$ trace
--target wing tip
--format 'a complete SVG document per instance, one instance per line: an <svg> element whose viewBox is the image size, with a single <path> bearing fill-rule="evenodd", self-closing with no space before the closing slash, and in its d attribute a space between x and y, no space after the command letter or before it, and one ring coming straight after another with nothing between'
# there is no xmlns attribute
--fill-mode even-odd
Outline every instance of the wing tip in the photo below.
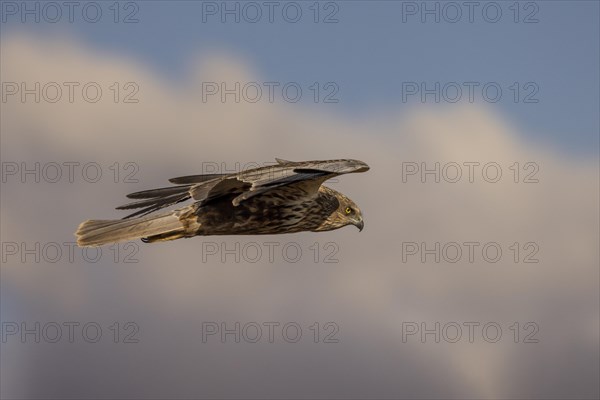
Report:
<svg viewBox="0 0 600 400"><path fill-rule="evenodd" d="M355 168L356 168L354 172L365 172L369 170L370 168L370 166L366 163L362 161L354 159L350 160L349 161L353 163Z"/></svg>

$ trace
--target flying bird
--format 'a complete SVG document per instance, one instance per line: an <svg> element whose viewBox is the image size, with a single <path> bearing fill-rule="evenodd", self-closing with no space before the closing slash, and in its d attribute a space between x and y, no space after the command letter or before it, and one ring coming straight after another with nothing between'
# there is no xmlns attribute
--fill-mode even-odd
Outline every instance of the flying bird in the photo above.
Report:
<svg viewBox="0 0 600 400"><path fill-rule="evenodd" d="M120 210L140 209L120 220L88 220L80 224L75 234L79 246L95 246L137 239L147 242L155 242L209 235L244 235L292 233L304 231L328 231L354 224L361 232L364 226L361 210L353 201L341 193L323 185L326 180L343 174L369 171L369 166L361 161L348 159L295 162L277 159L277 164L229 174L208 174L187 176L169 179L174 186L131 193L126 197L137 200L116 208ZM158 213L154 212L190 199L196 202L182 208Z"/></svg>

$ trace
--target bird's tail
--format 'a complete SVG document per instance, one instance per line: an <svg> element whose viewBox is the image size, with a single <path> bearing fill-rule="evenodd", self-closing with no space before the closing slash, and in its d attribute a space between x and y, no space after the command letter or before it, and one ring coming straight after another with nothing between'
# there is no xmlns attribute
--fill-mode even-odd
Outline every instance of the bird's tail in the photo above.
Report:
<svg viewBox="0 0 600 400"><path fill-rule="evenodd" d="M98 246L106 244L139 239L149 242L177 239L186 235L186 224L180 218L179 213L171 211L165 214L161 214L138 218L115 220L88 220L80 224L75 234L77 237L77 244L80 246Z"/></svg>

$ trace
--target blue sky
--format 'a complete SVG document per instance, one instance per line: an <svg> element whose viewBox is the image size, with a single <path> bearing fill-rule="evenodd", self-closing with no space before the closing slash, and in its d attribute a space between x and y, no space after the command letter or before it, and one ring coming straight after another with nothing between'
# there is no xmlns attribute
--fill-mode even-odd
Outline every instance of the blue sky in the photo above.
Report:
<svg viewBox="0 0 600 400"><path fill-rule="evenodd" d="M73 24L68 22L65 14L58 23L28 21L22 24L18 16L3 15L2 33L18 30L37 31L45 35L69 32L91 46L134 57L175 82L184 74L191 58L219 51L226 51L250 64L264 81L297 82L308 85L312 82L337 82L339 104L324 104L326 110L353 115L367 114L382 109L402 112L420 100L418 94L403 101L403 82L424 82L428 86L456 81L463 89L463 99L467 96L464 82L497 83L503 90L501 99L491 106L499 109L536 143L558 147L572 153L596 154L598 150L599 121L600 59L599 3L595 1L549 1L527 2L476 2L471 23L464 2L430 2L366 1L320 2L318 23L314 22L315 5L314 1L275 2L272 24L268 20L268 9L262 1L256 3L263 14L256 24L246 20L253 18L255 10L241 2L153 1L120 4L120 22L132 11L137 23L114 23L113 1L99 2L104 13L98 23L87 23L76 8ZM236 24L234 15L228 15L225 24L219 20L222 7L235 8L238 2L240 22ZM303 12L297 24L286 22L282 9L287 6L288 17L294 15L297 4ZM421 22L421 11L439 6L439 23L434 21L435 15L425 15L426 23ZM480 89L475 88L475 103L490 104L482 98ZM514 81L519 83L519 102L514 102ZM533 94L538 103L524 103L525 95ZM497 23L491 23L498 8L503 12ZM339 22L323 23L327 14ZM456 4L463 15L456 18ZM434 103L431 95L426 102ZM441 104L452 105L442 99Z"/></svg>

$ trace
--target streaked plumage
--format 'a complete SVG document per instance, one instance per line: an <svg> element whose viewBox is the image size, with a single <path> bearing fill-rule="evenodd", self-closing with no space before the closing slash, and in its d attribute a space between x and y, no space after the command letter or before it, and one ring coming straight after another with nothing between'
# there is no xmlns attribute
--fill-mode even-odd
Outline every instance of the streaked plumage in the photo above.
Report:
<svg viewBox="0 0 600 400"><path fill-rule="evenodd" d="M193 175L170 179L176 186L149 190L133 193L126 196L137 201L116 208L121 210L140 209L121 220L89 220L82 223L76 233L78 246L95 246L140 238L146 242L172 240L184 237L215 235L275 234L307 231L324 231L336 229L351 224L362 230L364 225L361 212L354 202L338 192L321 184L328 179L343 174L368 171L369 167L363 162L355 160L338 160L294 162L277 159L277 165L258 168L232 174ZM194 199L194 203L183 208L156 214L151 213L189 199Z"/></svg>

